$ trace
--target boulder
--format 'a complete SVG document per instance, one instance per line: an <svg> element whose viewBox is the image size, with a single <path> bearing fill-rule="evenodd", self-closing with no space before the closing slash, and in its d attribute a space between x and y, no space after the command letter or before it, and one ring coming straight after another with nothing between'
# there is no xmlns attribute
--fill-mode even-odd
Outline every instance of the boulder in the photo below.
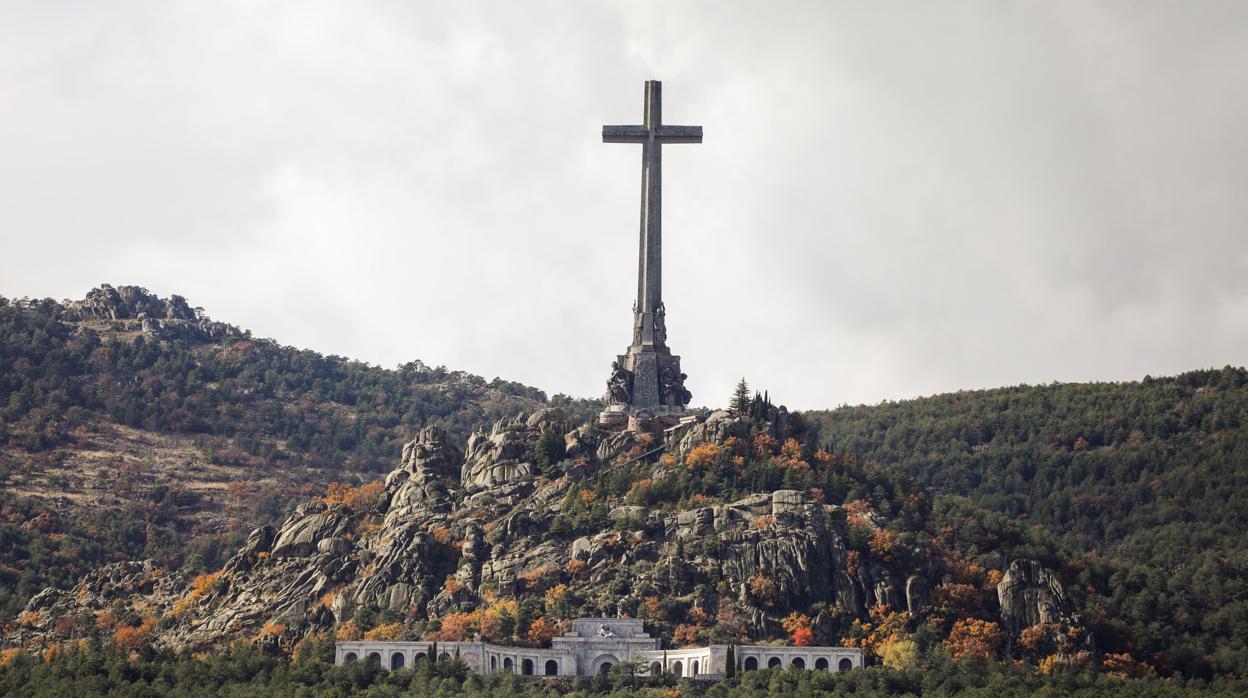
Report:
<svg viewBox="0 0 1248 698"><path fill-rule="evenodd" d="M505 419L495 423L488 433L481 431L475 432L469 439L461 472L461 483L465 491L471 494L506 484L531 481L535 469L532 459L532 446L541 435L542 429L550 417L543 417L530 426L529 421L519 418Z"/></svg>
<svg viewBox="0 0 1248 698"><path fill-rule="evenodd" d="M321 553L339 556L347 554L354 548L353 544L343 538L337 536L333 536L319 541L317 545L317 550Z"/></svg>
<svg viewBox="0 0 1248 698"><path fill-rule="evenodd" d="M399 470L405 471L415 476L429 479L454 480L459 478L463 455L451 442L445 430L437 426L429 426L420 430L414 439L404 445Z"/></svg>
<svg viewBox="0 0 1248 698"><path fill-rule="evenodd" d="M667 440L668 446L679 462L683 462L688 453L698 446L707 443L722 443L730 436L746 436L746 426L729 412L721 410L712 413L703 420L684 423L668 431Z"/></svg>
<svg viewBox="0 0 1248 698"><path fill-rule="evenodd" d="M246 555L254 555L264 552L270 552L274 540L278 532L271 526L265 525L255 529L249 534L244 546L240 549L239 554Z"/></svg>
<svg viewBox="0 0 1248 698"><path fill-rule="evenodd" d="M772 516L793 515L800 515L804 512L807 502L807 497L805 493L794 490L777 490L772 493L771 500Z"/></svg>
<svg viewBox="0 0 1248 698"><path fill-rule="evenodd" d="M1012 634L1037 624L1068 623L1072 621L1069 603L1057 574L1034 560L1019 559L1012 562L997 586L1002 619Z"/></svg>
<svg viewBox="0 0 1248 698"><path fill-rule="evenodd" d="M272 556L277 557L298 557L310 555L318 549L318 544L324 539L339 535L346 527L348 520L338 513L325 512L291 519L282 527L272 547Z"/></svg>

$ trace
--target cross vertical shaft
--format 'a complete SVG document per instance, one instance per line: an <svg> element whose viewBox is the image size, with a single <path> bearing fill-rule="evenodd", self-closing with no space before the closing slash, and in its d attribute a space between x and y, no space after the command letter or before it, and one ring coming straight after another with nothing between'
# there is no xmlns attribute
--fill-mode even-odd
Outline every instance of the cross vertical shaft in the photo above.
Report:
<svg viewBox="0 0 1248 698"><path fill-rule="evenodd" d="M647 80L645 94L644 125L648 133L648 139L643 143L641 221L640 227L637 312L653 315L662 304L661 285L661 254L662 250L661 221L661 178L662 156L661 142L655 139L656 130L661 126L661 82ZM653 335L647 337L643 331L643 343L653 343Z"/></svg>
<svg viewBox="0 0 1248 698"><path fill-rule="evenodd" d="M703 129L699 126L667 126L662 123L661 82L652 80L645 83L643 124L639 126L603 126L603 141L611 143L638 143L642 145L642 182L637 301L636 308L634 344L649 346L663 346L665 340L662 320L657 317L663 313L661 272L662 262L661 190L662 145L666 143L701 143Z"/></svg>

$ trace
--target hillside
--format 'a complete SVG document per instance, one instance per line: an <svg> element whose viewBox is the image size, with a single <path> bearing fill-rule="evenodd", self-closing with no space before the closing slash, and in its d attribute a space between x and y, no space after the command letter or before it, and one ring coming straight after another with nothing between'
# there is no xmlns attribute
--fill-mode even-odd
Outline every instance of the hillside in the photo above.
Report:
<svg viewBox="0 0 1248 698"><path fill-rule="evenodd" d="M1083 560L1068 571L1099 636L1116 639L1141 656L1165 658L1199 676L1214 671L1248 672L1248 511L1248 385L1248 370L1230 367L1126 383L1059 384L974 391L807 414L830 449L880 463L937 492L960 495L1017 523L1051 532L1070 549L1082 552Z"/></svg>
<svg viewBox="0 0 1248 698"><path fill-rule="evenodd" d="M547 398L541 391L498 379L491 380L414 361L392 370L288 347L210 318L180 297L159 298L138 287L104 285L77 301L0 299L0 585L0 621L10 619L32 594L49 584L66 587L97 566L125 559L155 558L162 565L191 573L219 566L250 528L282 518L296 499L324 490L329 483L367 481L388 468L411 433L428 424L437 424L459 439L499 418L553 403L573 412L593 412L593 403Z"/></svg>
<svg viewBox="0 0 1248 698"><path fill-rule="evenodd" d="M1231 368L1123 384L1027 386L793 415L759 398L666 432L628 434L589 424L599 405L416 363L390 370L285 347L211 320L179 298L161 299L134 287L101 287L79 302L0 301L0 477L0 594L6 644L44 652L109 637L121 648L220 650L236 639L276 655L331 637L453 638L478 633L502 642L537 643L575 614L640 616L670 646L711 641L856 643L878 661L911 643L927 672L948 661L1019 661L1026 671L1212 678L1248 675L1248 558L1243 540L1248 372Z"/></svg>
<svg viewBox="0 0 1248 698"><path fill-rule="evenodd" d="M1061 552L1045 540L959 502L933 500L901 478L853 458L803 446L803 420L760 404L759 417L717 412L666 430L638 433L570 423L560 410L545 409L474 432L462 449L438 426L422 429L384 480L353 487L337 487L303 503L278 527L259 527L220 570L190 578L146 562L119 563L89 576L71 590L40 592L6 631L5 642L21 646L61 646L105 629L120 643L192 650L218 649L240 640L284 653L317 636L461 640L478 635L501 643L544 644L573 616L639 616L672 647L701 642L852 643L882 659L902 639L931 652L984 660L1007 656L1081 666L1099 663L1101 654L1063 589ZM966 538L972 524L995 538L991 546Z"/></svg>

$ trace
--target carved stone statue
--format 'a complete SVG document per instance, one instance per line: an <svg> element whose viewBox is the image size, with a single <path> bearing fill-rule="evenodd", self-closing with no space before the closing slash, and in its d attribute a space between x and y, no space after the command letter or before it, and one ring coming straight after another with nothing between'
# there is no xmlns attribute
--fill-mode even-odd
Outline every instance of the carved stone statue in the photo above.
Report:
<svg viewBox="0 0 1248 698"><path fill-rule="evenodd" d="M655 309L654 320L654 333L655 343L661 346L665 345L666 341L665 312L665 306L661 304Z"/></svg>
<svg viewBox="0 0 1248 698"><path fill-rule="evenodd" d="M685 388L684 384L687 374L681 373L677 375L676 370L669 364L662 371L660 375L662 395L664 404L683 406L688 404L692 397L691 393Z"/></svg>
<svg viewBox="0 0 1248 698"><path fill-rule="evenodd" d="M608 396L613 402L627 404L631 404L632 394L632 373L620 366L618 361L612 363L612 374L607 383L608 391Z"/></svg>
<svg viewBox="0 0 1248 698"><path fill-rule="evenodd" d="M610 638L616 637L616 635L606 624L602 624L599 628L597 633L599 637Z"/></svg>

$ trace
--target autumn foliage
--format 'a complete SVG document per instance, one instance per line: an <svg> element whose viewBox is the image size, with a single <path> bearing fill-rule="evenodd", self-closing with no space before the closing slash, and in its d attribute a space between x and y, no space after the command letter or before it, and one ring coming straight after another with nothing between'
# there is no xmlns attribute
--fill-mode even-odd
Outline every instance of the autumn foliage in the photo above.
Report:
<svg viewBox="0 0 1248 698"><path fill-rule="evenodd" d="M801 646L810 646L814 644L814 633L812 627L812 621L809 616L794 611L782 620L782 626L790 635L794 645Z"/></svg>
<svg viewBox="0 0 1248 698"><path fill-rule="evenodd" d="M354 511L368 511L380 504L384 489L384 484L380 480L356 486L342 483L330 483L322 500L327 504L341 503Z"/></svg>
<svg viewBox="0 0 1248 698"><path fill-rule="evenodd" d="M685 459L685 465L690 470L704 469L712 466L723 451L722 447L713 443L706 443L693 448L688 454Z"/></svg>
<svg viewBox="0 0 1248 698"><path fill-rule="evenodd" d="M175 617L182 614L210 591L220 576L221 571L197 575L191 582L191 589L186 595L174 602L167 615Z"/></svg>
<svg viewBox="0 0 1248 698"><path fill-rule="evenodd" d="M994 659L1006 635L996 623L973 618L959 618L954 624L944 644L954 659Z"/></svg>
<svg viewBox="0 0 1248 698"><path fill-rule="evenodd" d="M540 647L548 645L552 638L558 634L559 630L557 625L544 617L540 617L531 623L527 633L526 638L531 645Z"/></svg>
<svg viewBox="0 0 1248 698"><path fill-rule="evenodd" d="M401 639L403 632L403 625L400 623L392 623L380 625L364 633L362 639L374 641L392 641Z"/></svg>
<svg viewBox="0 0 1248 698"><path fill-rule="evenodd" d="M117 628L114 632L114 643L120 648L132 650L137 649L145 644L151 636L156 624L156 618L146 615L138 626L125 626Z"/></svg>

